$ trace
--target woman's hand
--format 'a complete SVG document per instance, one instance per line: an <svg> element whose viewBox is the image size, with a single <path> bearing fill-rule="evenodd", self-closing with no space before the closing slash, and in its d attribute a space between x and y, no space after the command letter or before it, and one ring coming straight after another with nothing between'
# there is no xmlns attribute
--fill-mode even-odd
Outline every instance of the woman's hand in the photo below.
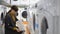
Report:
<svg viewBox="0 0 60 34"><path fill-rule="evenodd" d="M19 28L14 27L13 30L17 30L15 31L20 32Z"/></svg>
<svg viewBox="0 0 60 34"><path fill-rule="evenodd" d="M17 32L20 32L20 29L16 29Z"/></svg>

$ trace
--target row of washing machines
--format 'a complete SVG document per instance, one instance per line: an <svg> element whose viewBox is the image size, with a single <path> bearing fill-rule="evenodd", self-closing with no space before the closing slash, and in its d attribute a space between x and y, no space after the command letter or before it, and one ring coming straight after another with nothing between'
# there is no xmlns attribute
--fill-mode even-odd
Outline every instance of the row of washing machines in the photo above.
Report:
<svg viewBox="0 0 60 34"><path fill-rule="evenodd" d="M24 10L24 8L19 8L20 10L18 12L19 15L17 17L19 19L19 22L22 22L24 20L24 21L28 21L29 24L28 27L31 33L31 34L42 34L43 33L41 28L42 28L41 25L42 23L46 23L47 20L48 28L46 34L59 34L60 33L60 27L59 26L60 26L60 21L59 20L60 20L60 14L59 13L60 10L59 9L60 7L59 6L60 5L58 1L60 0L56 1L56 0L54 0L55 3L46 0L46 2L42 3L41 4L37 3L37 7L36 8L33 6L34 8L29 8L30 9ZM2 30L4 32L4 26L1 26L2 23L2 21L1 21L1 13L3 12L4 13L4 17L10 8L2 5L0 5L0 31L1 33L4 34L4 33L2 33ZM22 13L23 11L27 11L27 14L28 14L27 18L25 19L22 17ZM18 23L18 25L17 26L20 26L20 24ZM46 19L46 21L42 21ZM48 2L46 3L46 2ZM51 0L52 1L52 0Z"/></svg>

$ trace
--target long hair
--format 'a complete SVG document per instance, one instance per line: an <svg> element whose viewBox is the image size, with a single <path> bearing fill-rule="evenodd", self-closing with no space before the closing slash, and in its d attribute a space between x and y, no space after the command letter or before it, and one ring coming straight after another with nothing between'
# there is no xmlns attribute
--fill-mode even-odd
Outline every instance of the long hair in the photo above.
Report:
<svg viewBox="0 0 60 34"><path fill-rule="evenodd" d="M7 14L11 12L11 10L9 10Z"/></svg>

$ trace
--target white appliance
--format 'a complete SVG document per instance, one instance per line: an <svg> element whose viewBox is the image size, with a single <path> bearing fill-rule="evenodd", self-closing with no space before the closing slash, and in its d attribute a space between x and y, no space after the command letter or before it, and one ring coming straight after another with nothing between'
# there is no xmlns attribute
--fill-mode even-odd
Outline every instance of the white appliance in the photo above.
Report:
<svg viewBox="0 0 60 34"><path fill-rule="evenodd" d="M37 14L35 15L39 15L37 17L37 23L39 23L39 29L36 30L40 32L38 33L39 32L34 32L40 34L41 34L41 24L44 17L46 18L48 23L48 27L49 27L47 31L47 34L59 34L60 32L60 26L59 28L60 24L60 13L59 15L60 11L60 6L59 2L60 2L59 0L45 0L47 1L41 0L43 1L38 1L42 3L38 3L38 8L37 6L38 11L36 12ZM52 2L51 3L51 1L52 1Z"/></svg>

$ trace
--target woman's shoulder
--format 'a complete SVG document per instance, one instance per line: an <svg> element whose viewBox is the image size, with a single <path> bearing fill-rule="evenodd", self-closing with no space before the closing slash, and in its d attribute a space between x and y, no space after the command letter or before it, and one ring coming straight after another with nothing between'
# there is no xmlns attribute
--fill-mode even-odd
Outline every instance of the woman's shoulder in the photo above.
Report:
<svg viewBox="0 0 60 34"><path fill-rule="evenodd" d="M8 14L7 13L5 17L6 17L6 18L11 16Z"/></svg>

